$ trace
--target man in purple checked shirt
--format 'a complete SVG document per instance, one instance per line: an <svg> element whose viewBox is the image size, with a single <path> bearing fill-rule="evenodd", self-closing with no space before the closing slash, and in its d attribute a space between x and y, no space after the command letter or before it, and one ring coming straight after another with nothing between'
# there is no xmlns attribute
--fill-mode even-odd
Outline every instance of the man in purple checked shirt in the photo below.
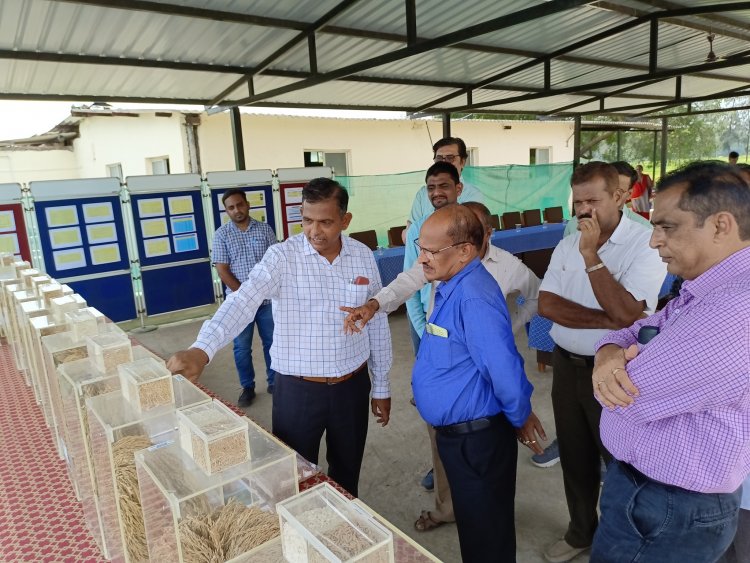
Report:
<svg viewBox="0 0 750 563"><path fill-rule="evenodd" d="M657 249L669 272L685 279L680 294L661 311L622 330L612 332L598 342L592 379L596 397L604 407L600 424L601 440L615 459L609 468L601 496L601 517L592 548L591 562L715 562L731 543L736 529L742 482L750 472L750 187L735 168L716 162L696 162L663 178L659 183L652 220L655 227L649 244ZM659 333L645 344L637 336L643 326L657 327Z"/></svg>

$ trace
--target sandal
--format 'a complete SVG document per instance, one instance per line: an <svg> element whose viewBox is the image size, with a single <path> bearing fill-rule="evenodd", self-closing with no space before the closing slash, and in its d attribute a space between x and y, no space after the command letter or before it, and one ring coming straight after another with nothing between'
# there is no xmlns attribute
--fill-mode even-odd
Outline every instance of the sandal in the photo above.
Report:
<svg viewBox="0 0 750 563"><path fill-rule="evenodd" d="M430 511L422 511L420 516L414 524L414 528L418 531L423 532L432 530L441 526L446 523L443 521L439 521L432 518Z"/></svg>

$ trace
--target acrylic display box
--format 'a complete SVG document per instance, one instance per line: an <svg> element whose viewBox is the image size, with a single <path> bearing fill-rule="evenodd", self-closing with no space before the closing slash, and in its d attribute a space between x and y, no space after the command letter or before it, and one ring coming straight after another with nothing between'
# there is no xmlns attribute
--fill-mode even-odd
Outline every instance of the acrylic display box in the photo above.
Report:
<svg viewBox="0 0 750 563"><path fill-rule="evenodd" d="M146 358L118 365L118 370L121 389L125 398L136 412L143 413L157 407L174 405L175 400L172 383L172 374L166 367L164 363L152 358Z"/></svg>
<svg viewBox="0 0 750 563"><path fill-rule="evenodd" d="M100 326L106 322L106 318L103 314L93 307L86 307L71 311L65 313L65 320L70 326L73 336L77 340L82 340L88 336L94 336L100 333Z"/></svg>
<svg viewBox="0 0 750 563"><path fill-rule="evenodd" d="M250 450L248 440L248 427L242 418L216 399L211 403L186 409L178 413L180 441L180 445L204 472L209 475L222 471L250 459Z"/></svg>
<svg viewBox="0 0 750 563"><path fill-rule="evenodd" d="M40 286L38 289L39 296L49 308L51 304L51 299L65 296L64 287L68 287L51 280L51 282ZM73 292L68 288L71 293Z"/></svg>
<svg viewBox="0 0 750 563"><path fill-rule="evenodd" d="M215 522L224 511L239 508L242 516L236 518L236 528L225 529L222 533L237 542L233 549L225 549L222 557L229 559L251 550L255 543L269 540L278 534L278 517L274 514L277 503L298 493L296 453L246 417L241 418L247 429L250 460L209 476L181 446L178 441L155 446L135 454L150 560L162 563L180 563L193 560L189 532L196 521ZM239 521L246 517L254 523L248 526ZM232 554L233 550L241 553Z"/></svg>
<svg viewBox="0 0 750 563"><path fill-rule="evenodd" d="M323 483L277 505L281 526L281 539L284 558L288 563L332 562L393 563L394 559L393 533L380 524L369 514L327 483Z"/></svg>
<svg viewBox="0 0 750 563"><path fill-rule="evenodd" d="M52 314L58 322L63 322L65 319L65 314L69 312L83 308L87 306L85 299L76 293L71 295L64 295L61 297L53 298L51 299L49 308Z"/></svg>
<svg viewBox="0 0 750 563"><path fill-rule="evenodd" d="M33 287L31 280L31 278L39 276L44 274L33 268L25 268L19 272L19 276L21 280L21 282L25 289L31 290Z"/></svg>
<svg viewBox="0 0 750 563"><path fill-rule="evenodd" d="M23 330L23 321L21 309L21 304L32 301L37 301L38 297L34 291L22 289L18 291L13 292L10 298L9 306L10 328L9 341L12 341L14 357L17 369L23 374L27 386L31 386L31 379L27 359L24 353Z"/></svg>
<svg viewBox="0 0 750 563"><path fill-rule="evenodd" d="M111 333L109 334L101 334L85 338L88 354L100 372L106 373L111 371L121 364L133 361L130 340L126 334L121 334Z"/></svg>
<svg viewBox="0 0 750 563"><path fill-rule="evenodd" d="M29 289L35 291L40 298L41 296L41 287L45 285L50 284L53 280L48 275L44 274L39 274L41 275L33 276L27 280L30 285Z"/></svg>
<svg viewBox="0 0 750 563"><path fill-rule="evenodd" d="M16 276L14 268L10 267L8 273L0 274L0 327L2 330L2 335L7 337L7 325L8 321L6 301L6 287L11 285L16 286L20 285L20 279Z"/></svg>
<svg viewBox="0 0 750 563"><path fill-rule="evenodd" d="M42 394L42 408L47 426L51 428L56 428L60 422L55 417L52 404L52 396L50 390L50 385L47 373L47 362L42 345L42 339L48 336L64 332L68 330L68 323L57 323L51 315L47 315L31 318L29 322L31 335L32 355L36 364L40 368L39 383ZM53 429L53 438L57 445L57 437Z"/></svg>
<svg viewBox="0 0 750 563"><path fill-rule="evenodd" d="M43 366L35 354L35 348L32 341L31 320L35 318L47 316L48 312L41 300L28 301L20 304L18 309L19 327L19 335L23 352L27 365L27 371L37 404L41 406L46 396L42 387Z"/></svg>
<svg viewBox="0 0 750 563"><path fill-rule="evenodd" d="M94 503L83 499L84 513L88 523L93 507L97 511L105 548L105 554L109 559L119 561L140 561L145 559L147 552L133 452L164 441L177 439L177 418L174 410L208 402L212 399L205 393L182 376L172 376L172 381L175 403L155 408L143 413L134 409L121 390L86 399L86 410L89 428L89 442L93 471Z"/></svg>

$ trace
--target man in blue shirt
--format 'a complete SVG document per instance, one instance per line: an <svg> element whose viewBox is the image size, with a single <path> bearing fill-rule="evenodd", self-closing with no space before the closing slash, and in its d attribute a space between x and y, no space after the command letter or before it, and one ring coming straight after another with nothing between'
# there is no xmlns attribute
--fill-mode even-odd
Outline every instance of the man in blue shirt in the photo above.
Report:
<svg viewBox="0 0 750 563"><path fill-rule="evenodd" d="M450 205L438 210L426 220L419 233L419 260L428 281L442 281L435 293L434 308L426 327L413 371L412 385L417 408L424 419L435 427L437 446L451 488L463 562L515 562L514 500L517 456L516 438L537 453L542 451L537 442L544 432L536 416L532 413L530 399L533 388L524 374L523 361L516 349L505 299L496 281L481 264L479 256L484 233L481 223L471 210L458 205Z"/></svg>
<svg viewBox="0 0 750 563"><path fill-rule="evenodd" d="M251 218L245 192L239 189L230 189L223 194L222 201L230 221L220 227L214 234L212 259L221 280L227 287L226 292L227 296L238 289L247 278L251 270L262 258L269 246L277 242L275 233L269 225L255 220ZM265 301L258 310L253 321L234 339L234 358L241 385L243 389L238 401L238 406L242 408L248 407L255 397L255 374L252 359L252 344L254 327L257 323L263 348L267 378L267 391L272 394L274 387L274 372L271 368L270 350L273 340L274 325L271 301Z"/></svg>

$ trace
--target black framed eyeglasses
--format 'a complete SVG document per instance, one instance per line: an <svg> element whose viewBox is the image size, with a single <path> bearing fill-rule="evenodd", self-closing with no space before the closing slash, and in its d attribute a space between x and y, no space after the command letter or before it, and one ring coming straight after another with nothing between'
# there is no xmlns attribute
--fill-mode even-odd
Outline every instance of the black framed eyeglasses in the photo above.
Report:
<svg viewBox="0 0 750 563"><path fill-rule="evenodd" d="M430 260L434 259L435 255L452 248L465 244L470 244L469 240L453 244L437 250L430 250L423 248L425 247L419 246L418 239L413 241L416 247L419 254L424 253Z"/></svg>
<svg viewBox="0 0 750 563"><path fill-rule="evenodd" d="M454 154L449 154L447 155L435 155L433 160L435 161L433 162L438 162L445 161L449 163L453 163L456 159L460 159L460 155Z"/></svg>

